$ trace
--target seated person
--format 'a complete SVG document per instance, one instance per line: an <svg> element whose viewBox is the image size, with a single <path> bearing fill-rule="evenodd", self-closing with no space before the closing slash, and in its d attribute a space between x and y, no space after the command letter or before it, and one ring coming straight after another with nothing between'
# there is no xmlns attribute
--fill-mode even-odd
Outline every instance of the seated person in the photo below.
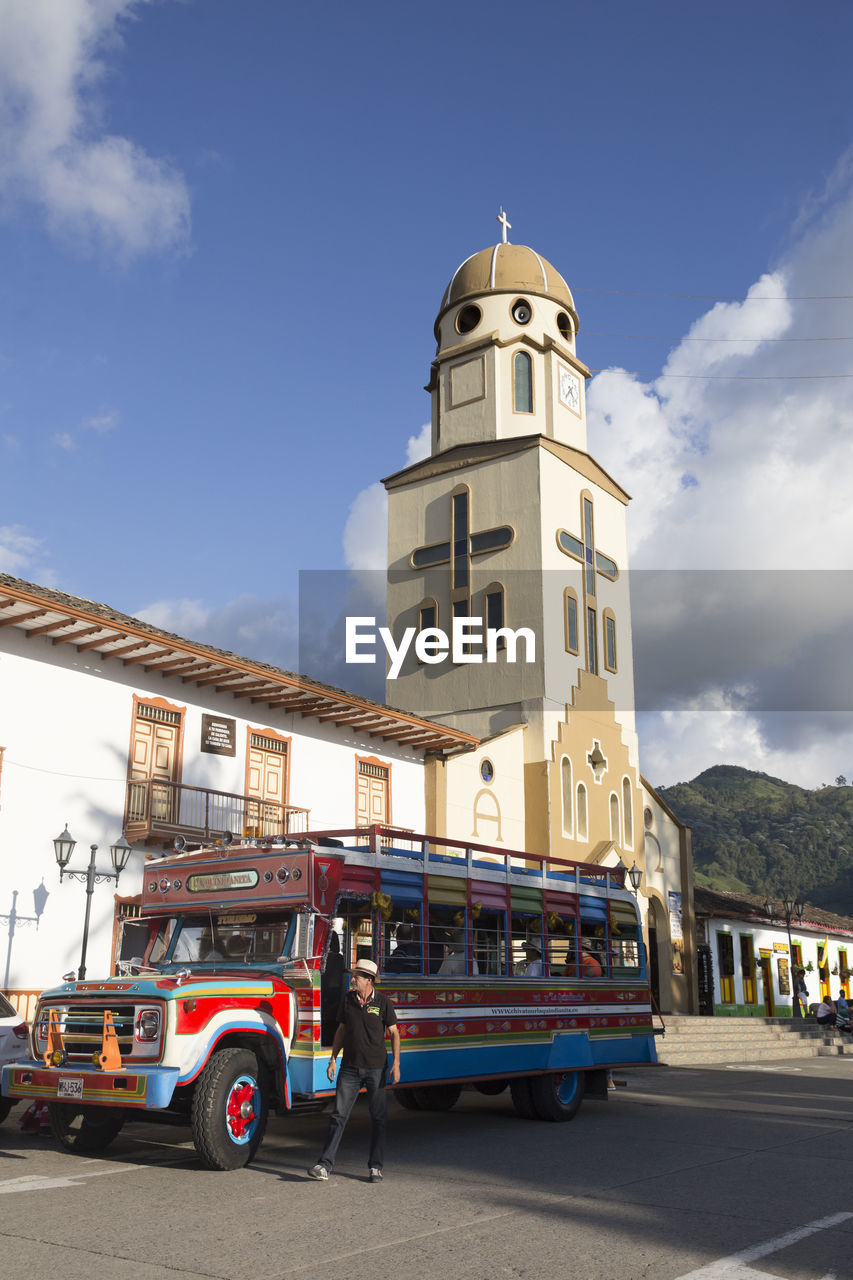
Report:
<svg viewBox="0 0 853 1280"><path fill-rule="evenodd" d="M321 1040L323 1044L331 1043L337 1026L337 1013L343 993L345 964L340 949L340 942L337 933L332 931L330 935L327 956L321 980Z"/></svg>
<svg viewBox="0 0 853 1280"><path fill-rule="evenodd" d="M233 934L226 941L225 945L227 958L232 961L240 963L246 963L248 959L248 955L252 941L251 937L241 934Z"/></svg>
<svg viewBox="0 0 853 1280"><path fill-rule="evenodd" d="M585 949L582 951L581 964L581 976L585 978L601 977L603 973L602 965L599 960L590 950Z"/></svg>
<svg viewBox="0 0 853 1280"><path fill-rule="evenodd" d="M525 959L519 967L518 972L528 977L541 977L543 973L542 952L541 940L537 937L530 937L523 944Z"/></svg>
<svg viewBox="0 0 853 1280"><path fill-rule="evenodd" d="M835 1003L836 1009L836 1025L839 1030L848 1032L853 1031L853 1026L851 1026L851 1015L849 1006L845 997L840 993L838 998Z"/></svg>
<svg viewBox="0 0 853 1280"><path fill-rule="evenodd" d="M466 940L464 927L447 931L446 954L438 970L438 975L463 975L467 974L466 955ZM475 959L471 970L475 974L479 974L479 969Z"/></svg>
<svg viewBox="0 0 853 1280"><path fill-rule="evenodd" d="M207 928L201 935L199 942L199 960L206 962L222 961L225 958L217 948L211 931Z"/></svg>
<svg viewBox="0 0 853 1280"><path fill-rule="evenodd" d="M819 1025L826 1026L835 1026L837 1018L836 1008L835 1004L828 995L824 995L822 1001L817 1010L817 1021Z"/></svg>
<svg viewBox="0 0 853 1280"><path fill-rule="evenodd" d="M395 935L396 947L389 957L384 968L385 973L419 973L422 968L420 943L415 940L415 931L413 925L406 923L402 923L397 926Z"/></svg>

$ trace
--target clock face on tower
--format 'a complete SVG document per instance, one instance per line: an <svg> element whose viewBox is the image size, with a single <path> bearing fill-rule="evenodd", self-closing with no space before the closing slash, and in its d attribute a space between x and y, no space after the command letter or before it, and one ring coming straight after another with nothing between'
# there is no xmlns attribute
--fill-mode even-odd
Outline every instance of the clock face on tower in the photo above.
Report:
<svg viewBox="0 0 853 1280"><path fill-rule="evenodd" d="M561 402L579 415L580 407L580 383L578 378L569 368L559 367L559 393Z"/></svg>

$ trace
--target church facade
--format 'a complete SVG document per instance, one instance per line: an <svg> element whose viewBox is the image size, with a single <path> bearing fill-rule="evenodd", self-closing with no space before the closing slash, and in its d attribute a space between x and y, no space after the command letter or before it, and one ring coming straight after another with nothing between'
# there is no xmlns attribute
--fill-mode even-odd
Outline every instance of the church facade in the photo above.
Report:
<svg viewBox="0 0 853 1280"><path fill-rule="evenodd" d="M687 1012L696 1010L690 835L641 776L635 717L626 520L629 495L588 452L585 401L588 370L577 355L578 317L569 286L552 265L531 248L508 243L505 239L462 262L446 288L435 324L437 348L427 389L432 399L430 457L386 478L389 512L388 624L398 644L409 627L423 640L419 652L410 644L404 664L385 685L388 704L479 737L478 749L430 760L426 813L431 830L569 859L633 868L647 929L656 993L662 1008ZM451 653L441 643L456 627L458 644Z"/></svg>

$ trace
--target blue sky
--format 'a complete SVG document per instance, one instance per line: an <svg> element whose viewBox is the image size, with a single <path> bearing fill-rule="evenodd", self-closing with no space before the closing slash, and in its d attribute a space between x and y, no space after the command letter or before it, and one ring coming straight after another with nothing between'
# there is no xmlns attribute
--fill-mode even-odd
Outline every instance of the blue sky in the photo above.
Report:
<svg viewBox="0 0 853 1280"><path fill-rule="evenodd" d="M0 570L67 590L271 661L291 661L297 570L367 562L382 518L374 482L405 463L428 415L427 382L437 304L458 262L496 239L498 205L508 208L514 241L533 245L567 276L580 314L579 354L600 376L590 388L590 448L634 496L631 527L636 567L684 571L747 569L782 575L853 566L853 518L848 513L853 342L853 296L852 7L829 0L810 10L784 0L715 3L458 3L301 6L255 0L0 0L0 473ZM853 770L852 717L819 692L812 717L789 719L752 671L741 679L718 671L674 687L669 710L646 725L646 772L668 783L724 758L814 785ZM798 610L790 646L772 660L775 682L804 671L818 613L839 657L847 630L846 593L828 585L819 605ZM768 578L770 600L795 589Z"/></svg>

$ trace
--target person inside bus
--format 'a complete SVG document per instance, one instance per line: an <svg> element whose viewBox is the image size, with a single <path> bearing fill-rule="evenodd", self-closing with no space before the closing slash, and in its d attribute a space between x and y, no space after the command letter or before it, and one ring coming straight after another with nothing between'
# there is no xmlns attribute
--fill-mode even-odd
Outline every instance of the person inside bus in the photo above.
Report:
<svg viewBox="0 0 853 1280"><path fill-rule="evenodd" d="M542 952L541 940L537 937L529 937L523 944L525 959L518 967L518 973L528 977L541 977L543 973Z"/></svg>
<svg viewBox="0 0 853 1280"><path fill-rule="evenodd" d="M332 1042L337 1026L337 1013L343 994L345 964L341 954L338 934L333 930L330 935L327 956L321 980L321 1043L326 1044Z"/></svg>
<svg viewBox="0 0 853 1280"><path fill-rule="evenodd" d="M415 938L414 925L404 922L398 925L395 934L396 947L387 960L385 967L385 972L404 973L421 973L421 950L419 942Z"/></svg>
<svg viewBox="0 0 853 1280"><path fill-rule="evenodd" d="M200 936L199 945L199 953L198 957L200 961L211 962L220 961L224 959L223 954L218 950L211 929L205 929Z"/></svg>
<svg viewBox="0 0 853 1280"><path fill-rule="evenodd" d="M582 977L586 978L597 977L601 977L603 973L602 965L598 958L591 950L583 949L582 952L581 963Z"/></svg>
<svg viewBox="0 0 853 1280"><path fill-rule="evenodd" d="M466 932L464 927L447 931L446 954L438 970L438 975L463 975L467 973L466 956ZM472 968L473 973L478 974L480 970L475 959Z"/></svg>

